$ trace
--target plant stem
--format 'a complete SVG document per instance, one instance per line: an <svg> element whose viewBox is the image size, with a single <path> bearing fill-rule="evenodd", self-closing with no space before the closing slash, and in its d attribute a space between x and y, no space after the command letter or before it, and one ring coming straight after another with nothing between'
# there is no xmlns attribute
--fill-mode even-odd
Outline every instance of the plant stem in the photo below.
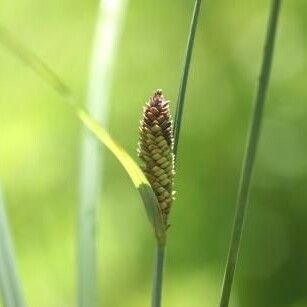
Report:
<svg viewBox="0 0 307 307"><path fill-rule="evenodd" d="M181 124L183 112L183 109L185 98L186 87L188 79L193 48L194 44L194 40L198 22L198 18L202 0L196 0L192 17L191 25L190 30L185 57L184 67L177 101L177 105L173 129L174 133L174 153L176 157L177 151L178 143ZM162 287L163 275L165 252L165 242L162 244L157 241L156 256L156 260L153 283L152 298L152 307L160 307L161 305Z"/></svg>
<svg viewBox="0 0 307 307"><path fill-rule="evenodd" d="M177 105L174 122L174 153L176 157L177 152L178 144L183 112L185 97L186 89L189 73L192 54L193 49L194 45L194 40L197 27L199 14L202 0L196 0L195 3L194 10L191 22L190 32L189 34L185 57L184 69L183 70L182 77L177 100Z"/></svg>
<svg viewBox="0 0 307 307"><path fill-rule="evenodd" d="M1 188L0 191L0 291L3 297L3 303L7 306L18 307L22 307L26 306L26 304L20 279L15 259L15 255L11 236L10 231L9 223L6 214L4 201L2 195Z"/></svg>
<svg viewBox="0 0 307 307"><path fill-rule="evenodd" d="M99 144L86 128L84 127L81 145L81 151L79 183L80 196L79 205L79 234L78 255L79 281L78 302L80 307L93 307L98 305L97 300L97 239L96 233L100 191L102 185L103 161L103 152ZM117 43L122 27L123 18L127 0L100 0L100 5L98 14L95 39L91 64L86 106L90 115L96 120L106 126L108 119L108 106L110 102L110 91Z"/></svg>
<svg viewBox="0 0 307 307"><path fill-rule="evenodd" d="M268 86L276 34L279 13L281 4L281 0L273 0L267 31L266 41L263 54L263 58L260 77L256 94L254 107L250 129L241 176L237 201L236 211L232 235L228 256L223 283L220 303L219 307L227 307L229 304L230 295L234 277L238 256L246 209L247 207L251 180L256 153L260 132L264 105Z"/></svg>
<svg viewBox="0 0 307 307"><path fill-rule="evenodd" d="M165 245L164 245L157 243L155 259L155 269L153 279L152 301L152 307L160 307L161 305L162 290L163 272L164 268L165 250Z"/></svg>

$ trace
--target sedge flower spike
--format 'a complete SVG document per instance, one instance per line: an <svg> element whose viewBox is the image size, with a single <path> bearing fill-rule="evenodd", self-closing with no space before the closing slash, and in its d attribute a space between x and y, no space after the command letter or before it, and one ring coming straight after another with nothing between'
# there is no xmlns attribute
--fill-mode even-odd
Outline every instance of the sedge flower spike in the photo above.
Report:
<svg viewBox="0 0 307 307"><path fill-rule="evenodd" d="M172 123L169 105L169 101L165 100L161 90L157 90L151 98L144 108L143 116L140 122L140 136L138 146L138 155L143 162L141 166L157 197L159 205L159 209L162 215L165 226L168 226L167 221L171 206L174 197L173 184L175 171L174 170L174 154L173 150L174 144Z"/></svg>

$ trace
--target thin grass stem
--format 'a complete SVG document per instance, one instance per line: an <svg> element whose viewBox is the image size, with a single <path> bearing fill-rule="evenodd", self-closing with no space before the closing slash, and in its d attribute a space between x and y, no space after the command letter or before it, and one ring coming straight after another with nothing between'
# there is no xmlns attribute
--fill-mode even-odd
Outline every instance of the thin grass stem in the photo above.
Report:
<svg viewBox="0 0 307 307"><path fill-rule="evenodd" d="M5 306L16 307L22 307L26 306L20 279L17 268L9 226L7 216L5 210L5 206L1 190L0 188L0 288Z"/></svg>
<svg viewBox="0 0 307 307"><path fill-rule="evenodd" d="M165 253L165 245L157 244L156 250L155 261L155 268L153 280L152 301L152 307L160 307L161 305L162 290L163 274L164 267Z"/></svg>
<svg viewBox="0 0 307 307"><path fill-rule="evenodd" d="M183 71L179 91L173 129L174 135L174 153L176 157L177 151L180 131L182 119L186 88L189 75L192 53L194 45L195 34L196 32L201 4L202 0L196 0L195 2L194 9L191 21L190 32L188 38ZM159 244L159 241L157 244L155 260L155 269L153 279L152 302L152 307L160 307L161 305L162 292L163 272L164 268L165 248L165 244Z"/></svg>
<svg viewBox="0 0 307 307"><path fill-rule="evenodd" d="M194 11L192 17L189 36L188 39L185 57L183 71L177 100L177 104L175 116L174 121L174 153L176 157L178 147L179 137L181 126L184 106L186 90L189 75L191 60L194 44L195 35L197 28L199 17L198 19L201 6L202 0L196 0L195 2Z"/></svg>
<svg viewBox="0 0 307 307"><path fill-rule="evenodd" d="M78 250L79 284L78 299L80 307L92 307L97 306L97 274L98 270L97 259L97 239L96 233L100 191L102 186L103 162L104 151L97 139L94 138L88 130L84 127L82 136L79 183L79 192L80 196L79 205L79 241ZM127 0L101 0L98 14L93 52L91 60L91 64L86 107L90 115L98 122L106 126L108 121L111 83L118 38L121 31L123 18Z"/></svg>
<svg viewBox="0 0 307 307"><path fill-rule="evenodd" d="M266 42L264 48L262 66L258 86L256 93L254 107L244 159L239 187L236 210L232 235L223 282L220 302L219 307L228 307L237 262L244 221L247 206L250 187L254 164L260 132L263 115L263 110L268 87L272 61L276 34L279 14L281 5L281 0L273 0L267 30Z"/></svg>

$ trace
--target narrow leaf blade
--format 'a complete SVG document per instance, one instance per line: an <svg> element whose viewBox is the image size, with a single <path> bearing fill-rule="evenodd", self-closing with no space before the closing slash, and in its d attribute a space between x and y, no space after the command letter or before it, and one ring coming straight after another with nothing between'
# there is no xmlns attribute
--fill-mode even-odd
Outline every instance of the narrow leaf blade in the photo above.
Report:
<svg viewBox="0 0 307 307"><path fill-rule="evenodd" d="M97 283L98 277L98 266L97 261L98 257L97 234L97 225L104 221L97 219L99 209L104 206L104 199L100 198L102 188L104 181L104 160L105 152L99 142L89 132L84 126L80 147L79 199L78 248L78 307L96 307L98 303L98 287ZM111 5L109 0L100 0L97 15L87 90L86 108L92 116L106 127L108 123L110 99L111 86L119 39L123 23L128 0L113 0Z"/></svg>
<svg viewBox="0 0 307 307"><path fill-rule="evenodd" d="M141 196L149 219L154 228L157 239L160 244L164 242L166 235L166 231L159 208L158 201L153 190L141 169L126 151L114 141L108 133L86 112L77 106L78 101L71 90L51 68L47 65L37 56L34 53L27 49L14 38L5 30L0 25L0 40L13 54L27 65L35 73L51 87L58 95L64 99L68 106L70 106L80 120L94 135L99 140L111 151L124 167Z"/></svg>
<svg viewBox="0 0 307 307"><path fill-rule="evenodd" d="M260 136L263 113L268 87L273 57L274 48L278 25L278 21L282 0L272 0L271 10L267 28L266 40L264 48L260 76L257 88L253 112L251 120L245 155L242 168L236 207L234 222L228 255L225 269L220 301L219 307L228 307L237 263L246 212L248 204L248 200L256 154Z"/></svg>
<svg viewBox="0 0 307 307"><path fill-rule="evenodd" d="M9 228L9 224L7 219L3 197L0 188L0 287L5 305L6 306L15 306L22 307L26 305L25 302L16 264L15 259L11 237Z"/></svg>
<svg viewBox="0 0 307 307"><path fill-rule="evenodd" d="M93 119L88 113L80 108L76 108L76 113L78 117L82 122L114 155L119 161L122 165L130 177L134 185L139 192L143 201L149 220L153 226L155 231L156 236L159 241L165 241L165 226L164 226L161 214L159 210L159 205L155 194L150 184L142 171L138 165L133 159L121 146L116 143L108 133L108 132L101 127L98 122Z"/></svg>
<svg viewBox="0 0 307 307"><path fill-rule="evenodd" d="M177 153L180 132L183 114L184 105L185 101L185 96L186 90L189 74L192 55L193 50L194 46L195 35L196 33L201 5L202 0L195 0L195 4L191 22L190 31L187 44L182 77L180 85L179 92L177 100L177 104L174 122L174 153L176 157Z"/></svg>

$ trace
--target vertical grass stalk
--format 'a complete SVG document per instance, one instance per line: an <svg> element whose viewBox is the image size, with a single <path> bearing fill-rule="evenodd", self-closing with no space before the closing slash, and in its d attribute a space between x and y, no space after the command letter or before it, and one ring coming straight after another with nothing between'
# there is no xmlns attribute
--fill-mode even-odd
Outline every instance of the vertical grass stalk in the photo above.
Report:
<svg viewBox="0 0 307 307"><path fill-rule="evenodd" d="M175 172L174 168L173 139L173 130L169 102L164 96L162 90L158 89L146 104L143 110L142 118L140 122L140 134L138 146L138 155L142 161L141 167L145 175L152 187L158 202L157 205L162 218L163 227L166 232L168 225L168 219L173 200L173 185ZM155 265L153 278L152 301L152 307L161 307L161 302L162 286L164 262L165 244L165 237L161 240L157 237L156 246Z"/></svg>
<svg viewBox="0 0 307 307"><path fill-rule="evenodd" d="M164 268L165 252L165 245L159 244L157 244L155 259L156 263L155 264L155 268L153 280L152 299L152 307L160 307L161 305L162 290L163 272Z"/></svg>
<svg viewBox="0 0 307 307"><path fill-rule="evenodd" d="M194 45L194 41L198 23L198 19L201 6L201 0L196 0L195 2L194 11L192 17L189 36L186 50L184 66L177 100L177 104L174 122L174 153L176 157L180 131L183 113L185 98L186 88L189 75L192 53Z"/></svg>
<svg viewBox="0 0 307 307"><path fill-rule="evenodd" d="M259 138L264 106L269 80L273 55L278 20L281 4L281 0L273 0L267 29L266 42L264 48L262 66L258 86L256 93L254 107L245 154L239 187L236 210L234 223L231 240L224 277L220 302L220 307L227 307L229 304L230 297L238 256L245 215L247 206L251 180L258 142Z"/></svg>
<svg viewBox="0 0 307 307"><path fill-rule="evenodd" d="M80 179L79 230L79 244L78 249L79 270L78 299L80 307L91 307L97 306L97 275L98 270L97 265L96 231L97 213L100 190L102 182L102 157L103 153L96 139L89 134L91 133L84 128L81 146ZM86 107L90 115L105 126L107 125L109 99L111 82L117 43L121 28L127 0L101 0L98 16L91 64Z"/></svg>
<svg viewBox="0 0 307 307"><path fill-rule="evenodd" d="M15 259L12 242L10 234L9 224L7 219L3 197L0 188L0 288L3 300L4 306L13 307L22 307L26 306L26 305L16 264Z"/></svg>
<svg viewBox="0 0 307 307"><path fill-rule="evenodd" d="M175 159L176 156L180 131L184 105L186 88L189 74L191 60L194 43L195 35L197 27L199 14L202 0L196 0L192 17L189 36L188 37L187 47L185 57L184 65L180 87L178 97L173 129L173 133L174 137L172 143L172 151ZM162 298L162 289L165 253L166 242L161 243L157 242L156 248L155 263L155 268L153 278L152 301L152 307L160 307ZM167 216L170 208L164 207L163 200L160 204L162 210L167 209ZM162 196L157 193L158 199ZM152 182L150 183L153 185L156 183ZM167 218L166 220L166 228L167 226ZM150 176L149 177L149 181L151 181Z"/></svg>

